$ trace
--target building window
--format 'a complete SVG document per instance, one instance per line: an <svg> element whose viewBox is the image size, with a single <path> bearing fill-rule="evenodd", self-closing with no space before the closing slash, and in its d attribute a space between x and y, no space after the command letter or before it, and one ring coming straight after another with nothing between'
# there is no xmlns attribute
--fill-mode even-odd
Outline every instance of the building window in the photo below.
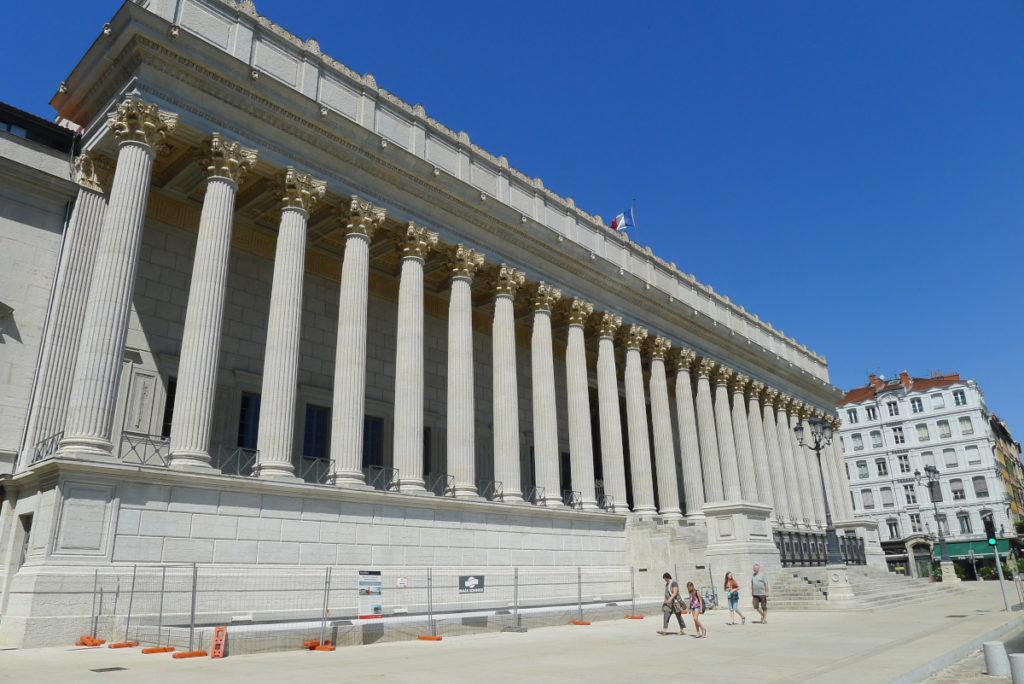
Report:
<svg viewBox="0 0 1024 684"><path fill-rule="evenodd" d="M913 533L919 533L923 531L921 523L920 514L916 513L910 513L909 516L911 524L911 528Z"/></svg>
<svg viewBox="0 0 1024 684"><path fill-rule="evenodd" d="M882 487L880 491L881 497L882 506L885 508L890 508L895 506L894 496L891 487Z"/></svg>
<svg viewBox="0 0 1024 684"><path fill-rule="evenodd" d="M880 477L889 475L888 474L887 462L885 458L880 458L875 461L878 474Z"/></svg>
<svg viewBox="0 0 1024 684"><path fill-rule="evenodd" d="M897 401L891 401L886 404L887 406L888 414L890 417L899 416L899 409Z"/></svg>
<svg viewBox="0 0 1024 684"><path fill-rule="evenodd" d="M166 439L170 437L176 389L176 377L169 377L167 382L166 399L164 409L161 433L161 437Z"/></svg>
<svg viewBox="0 0 1024 684"><path fill-rule="evenodd" d="M949 481L953 500L965 500L966 498L964 487L961 479L953 479Z"/></svg>
<svg viewBox="0 0 1024 684"><path fill-rule="evenodd" d="M937 525L941 534L948 536L950 532L949 531L946 515L940 513L936 518Z"/></svg>
<svg viewBox="0 0 1024 684"><path fill-rule="evenodd" d="M911 398L910 402L913 413L921 413L924 411L923 406L923 401L919 398Z"/></svg>
<svg viewBox="0 0 1024 684"><path fill-rule="evenodd" d="M897 456L901 474L902 473L908 473L911 471L909 461L909 456L906 454L901 454Z"/></svg>
<svg viewBox="0 0 1024 684"><path fill-rule="evenodd" d="M847 481L848 480L850 479L848 463L844 463L844 467Z"/></svg>
<svg viewBox="0 0 1024 684"><path fill-rule="evenodd" d="M973 424L969 416L964 416L959 418L959 422L961 434L965 436L974 434Z"/></svg>
<svg viewBox="0 0 1024 684"><path fill-rule="evenodd" d="M362 464L364 468L371 466L383 466L383 461L382 455L383 453L382 436L383 418L366 416L364 419L364 430L363 453Z"/></svg>
<svg viewBox="0 0 1024 684"><path fill-rule="evenodd" d="M964 390L955 390L953 393L954 402L956 406L961 406L966 405L966 396Z"/></svg>
<svg viewBox="0 0 1024 684"><path fill-rule="evenodd" d="M983 476L974 476L972 480L974 490L976 498L987 498L989 495L986 478Z"/></svg>
<svg viewBox="0 0 1024 684"><path fill-rule="evenodd" d="M237 446L247 449L256 449L258 440L259 418L261 398L259 394L242 392L238 431Z"/></svg>
<svg viewBox="0 0 1024 684"><path fill-rule="evenodd" d="M981 463L980 452L976 445L970 445L965 448L966 457L969 465L976 465Z"/></svg>
<svg viewBox="0 0 1024 684"><path fill-rule="evenodd" d="M958 468L958 461L955 449L944 449L943 452L944 459L944 463L946 468Z"/></svg>
<svg viewBox="0 0 1024 684"><path fill-rule="evenodd" d="M856 409L850 409L847 411L848 419L849 424L855 424L858 422L858 418Z"/></svg>
<svg viewBox="0 0 1024 684"><path fill-rule="evenodd" d="M915 489L913 484L905 484L903 486L905 493L906 500L908 505L912 505L917 503L917 499Z"/></svg>
<svg viewBox="0 0 1024 684"><path fill-rule="evenodd" d="M948 420L941 420L937 422L938 431L940 439L947 439L951 437L951 433L949 424Z"/></svg>
<svg viewBox="0 0 1024 684"><path fill-rule="evenodd" d="M898 521L894 519L888 519L887 524L889 535L889 539L899 539Z"/></svg>
<svg viewBox="0 0 1024 684"><path fill-rule="evenodd" d="M903 429L901 426L892 428L893 436L895 444L905 444L905 438Z"/></svg>
<svg viewBox="0 0 1024 684"><path fill-rule="evenodd" d="M874 509L875 506L873 496L872 490L868 489L863 489L861 492L863 509L868 510Z"/></svg>
<svg viewBox="0 0 1024 684"><path fill-rule="evenodd" d="M870 433L871 440L873 448L881 448L883 445L882 440L882 436L881 431L875 430Z"/></svg>
<svg viewBox="0 0 1024 684"><path fill-rule="evenodd" d="M851 436L853 445L853 450L858 451L863 450L864 446L862 436L859 434L855 434Z"/></svg>
<svg viewBox="0 0 1024 684"><path fill-rule="evenodd" d="M922 461L925 466L930 466L934 467L935 465L933 453L929 451L926 451L921 454Z"/></svg>
<svg viewBox="0 0 1024 684"><path fill-rule="evenodd" d="M858 475L859 479L865 479L869 477L867 462L865 461L858 461L856 465L857 465Z"/></svg>
<svg viewBox="0 0 1024 684"><path fill-rule="evenodd" d="M424 429L423 465L423 474L425 479L432 471L432 436L431 427L427 426Z"/></svg>
<svg viewBox="0 0 1024 684"><path fill-rule="evenodd" d="M865 408L866 412L867 420L877 420L877 410L873 407L870 406Z"/></svg>
<svg viewBox="0 0 1024 684"><path fill-rule="evenodd" d="M921 423L916 425L917 437L919 442L926 442L930 440L930 436L927 424Z"/></svg>
<svg viewBox="0 0 1024 684"><path fill-rule="evenodd" d="M965 512L957 513L957 517L960 529L961 534L970 534L972 530L969 514Z"/></svg>
<svg viewBox="0 0 1024 684"><path fill-rule="evenodd" d="M327 442L327 437L329 410L326 406L307 405L306 409L302 455L306 458L328 459Z"/></svg>
<svg viewBox="0 0 1024 684"><path fill-rule="evenodd" d="M931 394L931 403L933 409L940 409L944 408L944 399L942 393Z"/></svg>

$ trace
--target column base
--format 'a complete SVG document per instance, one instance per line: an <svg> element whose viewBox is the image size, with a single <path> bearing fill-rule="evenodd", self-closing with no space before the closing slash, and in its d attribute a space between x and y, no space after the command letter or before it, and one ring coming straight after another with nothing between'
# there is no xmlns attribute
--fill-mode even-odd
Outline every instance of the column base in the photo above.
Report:
<svg viewBox="0 0 1024 684"><path fill-rule="evenodd" d="M646 507L634 508L632 512L635 517L649 519L654 517L658 515L657 510L653 507Z"/></svg>
<svg viewBox="0 0 1024 684"><path fill-rule="evenodd" d="M198 451L180 451L171 453L169 458L168 469L178 471L203 472L210 472L214 470L211 464L211 458L209 453Z"/></svg>
<svg viewBox="0 0 1024 684"><path fill-rule="evenodd" d="M957 583L961 582L960 578L956 575L954 563L952 561L940 562L940 566L942 573L942 582Z"/></svg>
<svg viewBox="0 0 1024 684"><path fill-rule="evenodd" d="M435 496L434 492L427 490L423 480L412 479L400 480L397 484L397 491L403 494L415 496Z"/></svg>
<svg viewBox="0 0 1024 684"><path fill-rule="evenodd" d="M117 459L112 452L112 443L107 440L84 437L86 438L66 438L62 440L56 453L56 457L74 460L101 462L109 462Z"/></svg>
<svg viewBox="0 0 1024 684"><path fill-rule="evenodd" d="M827 565L826 568L828 580L829 581L827 598L829 602L851 602L855 601L855 596L852 588L848 580L847 566L844 563L839 565Z"/></svg>
<svg viewBox="0 0 1024 684"><path fill-rule="evenodd" d="M337 471L327 474L326 483L340 488L353 489L372 489L372 487L366 483L364 474L360 471Z"/></svg>
<svg viewBox="0 0 1024 684"><path fill-rule="evenodd" d="M463 486L461 487L457 485L455 488L455 498L459 500L472 501L486 501L486 499L480 495L475 487Z"/></svg>
<svg viewBox="0 0 1024 684"><path fill-rule="evenodd" d="M253 475L258 478L279 481L299 482L303 480L296 476L292 467L290 464L267 463L268 464L259 464L254 468Z"/></svg>
<svg viewBox="0 0 1024 684"><path fill-rule="evenodd" d="M680 510L668 510L666 511L659 511L659 515L663 520L668 521L679 521L683 520L683 516Z"/></svg>
<svg viewBox="0 0 1024 684"><path fill-rule="evenodd" d="M561 498L547 498L547 497L538 501L536 505L547 508L559 509L560 508L567 508Z"/></svg>

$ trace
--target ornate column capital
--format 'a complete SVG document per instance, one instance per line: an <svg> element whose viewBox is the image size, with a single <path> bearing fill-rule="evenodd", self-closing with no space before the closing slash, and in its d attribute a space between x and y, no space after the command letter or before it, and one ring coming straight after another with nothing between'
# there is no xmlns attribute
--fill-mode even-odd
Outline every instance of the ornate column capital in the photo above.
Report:
<svg viewBox="0 0 1024 684"><path fill-rule="evenodd" d="M411 258L424 259L431 249L436 247L438 240L438 233L431 231L425 227L409 222L405 229L399 232L397 236L397 242L402 254L402 258Z"/></svg>
<svg viewBox="0 0 1024 684"><path fill-rule="evenodd" d="M309 213L318 201L323 198L326 191L326 181L314 179L312 175L299 173L294 167L288 166L285 172L280 178L281 186L281 198L284 208L293 208L302 210Z"/></svg>
<svg viewBox="0 0 1024 684"><path fill-rule="evenodd" d="M593 312L593 305L590 303L577 297L567 299L563 300L563 304L568 321L570 326L577 325L583 327Z"/></svg>
<svg viewBox="0 0 1024 684"><path fill-rule="evenodd" d="M716 364L715 369L714 380L715 386L728 386L732 380L733 376L736 374L736 371L721 364Z"/></svg>
<svg viewBox="0 0 1024 684"><path fill-rule="evenodd" d="M750 378L744 374L736 372L730 380L730 390L734 393L744 394L746 389L750 382Z"/></svg>
<svg viewBox="0 0 1024 684"><path fill-rule="evenodd" d="M678 372L687 371L693 366L696 360L696 353L691 349L683 347L677 347L672 359L674 365L674 369Z"/></svg>
<svg viewBox="0 0 1024 684"><path fill-rule="evenodd" d="M759 399L765 387L764 383L756 380L751 380L748 386L748 390L747 391L750 397Z"/></svg>
<svg viewBox="0 0 1024 684"><path fill-rule="evenodd" d="M621 342L623 347L628 350L635 349L639 350L642 346L649 334L647 329L635 324L630 324L620 329Z"/></svg>
<svg viewBox="0 0 1024 684"><path fill-rule="evenodd" d="M791 399L790 404L790 409L789 413L792 415L795 414L802 421L810 415L807 406L803 401L796 399Z"/></svg>
<svg viewBox="0 0 1024 684"><path fill-rule="evenodd" d="M773 404L777 410L781 410L788 413L789 411L790 405L793 400L791 397L780 391L777 391L777 394L774 399Z"/></svg>
<svg viewBox="0 0 1024 684"><path fill-rule="evenodd" d="M709 358L705 357L700 357L695 367L699 378L703 378L710 379L716 366L715 362Z"/></svg>
<svg viewBox="0 0 1024 684"><path fill-rule="evenodd" d="M760 398L763 405L770 405L776 407L779 395L779 391L771 387L763 386Z"/></svg>
<svg viewBox="0 0 1024 684"><path fill-rule="evenodd" d="M256 150L242 147L240 143L226 140L219 132L215 132L207 142L205 153L199 160L200 166L204 168L207 178L222 178L233 182L236 186L242 183L251 166L255 164L258 154Z"/></svg>
<svg viewBox="0 0 1024 684"><path fill-rule="evenodd" d="M622 318L618 315L606 312L602 312L596 325L598 338L614 338L622 323Z"/></svg>
<svg viewBox="0 0 1024 684"><path fill-rule="evenodd" d="M838 431L842 425L842 419L832 416L829 417L829 421L832 426L834 431Z"/></svg>
<svg viewBox="0 0 1024 684"><path fill-rule="evenodd" d="M149 146L157 155L167 151L166 138L177 127L178 115L162 111L154 104L148 104L132 93L126 97L108 117L107 124L113 132L118 145L134 142Z"/></svg>
<svg viewBox="0 0 1024 684"><path fill-rule="evenodd" d="M532 303L535 311L546 311L550 313L557 302L561 299L562 295L561 290L545 282L539 282L535 287L532 296Z"/></svg>
<svg viewBox="0 0 1024 684"><path fill-rule="evenodd" d="M655 336L649 343L650 354L652 359L657 359L664 360L672 347L672 342L668 338L661 336Z"/></svg>
<svg viewBox="0 0 1024 684"><path fill-rule="evenodd" d="M826 417L825 413L820 409L814 408L816 409L811 410L811 417L824 422Z"/></svg>
<svg viewBox="0 0 1024 684"><path fill-rule="evenodd" d="M447 263L450 273L451 279L463 278L471 281L479 268L483 265L485 257L483 253L465 246L459 242L448 254Z"/></svg>
<svg viewBox="0 0 1024 684"><path fill-rule="evenodd" d="M101 194L109 193L112 182L114 167L110 160L100 156L93 151L85 150L75 159L75 181L80 185Z"/></svg>
<svg viewBox="0 0 1024 684"><path fill-rule="evenodd" d="M503 263L494 272L491 280L491 284L494 289L496 296L506 295L514 299L518 291L525 281L525 277L524 273Z"/></svg>
<svg viewBox="0 0 1024 684"><path fill-rule="evenodd" d="M345 222L343 231L345 235L357 234L366 236L368 239L372 239L373 235L384 223L386 216L386 210L369 202L360 200L357 195L351 195L347 215L340 206L337 214Z"/></svg>

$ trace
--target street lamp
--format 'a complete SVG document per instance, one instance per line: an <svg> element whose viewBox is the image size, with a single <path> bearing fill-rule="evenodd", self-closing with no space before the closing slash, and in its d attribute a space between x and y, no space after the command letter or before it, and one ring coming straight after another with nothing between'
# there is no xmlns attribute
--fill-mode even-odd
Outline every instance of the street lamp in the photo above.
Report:
<svg viewBox="0 0 1024 684"><path fill-rule="evenodd" d="M940 563L951 563L951 558L949 554L942 525L939 520L937 509L937 504L936 497L933 496L934 488L938 486L939 480L939 471L934 465L926 465L924 469L924 478L928 484L929 496L932 500L935 518L938 530L938 536L941 550ZM914 475L919 486L922 481L922 472L919 470L915 470Z"/></svg>
<svg viewBox="0 0 1024 684"><path fill-rule="evenodd" d="M809 419L811 437L814 443L807 445L816 452L819 469L819 473L823 494L826 522L827 565L843 565L844 561L842 557L836 532L831 515L821 459L821 451L823 447L831 445L833 438L833 428L831 424L816 418ZM797 422L794 431L800 446L804 446L804 430L802 422Z"/></svg>

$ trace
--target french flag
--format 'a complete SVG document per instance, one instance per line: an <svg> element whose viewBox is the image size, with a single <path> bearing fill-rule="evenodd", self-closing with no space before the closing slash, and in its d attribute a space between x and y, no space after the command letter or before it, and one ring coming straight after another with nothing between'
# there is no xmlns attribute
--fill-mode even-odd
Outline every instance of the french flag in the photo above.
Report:
<svg viewBox="0 0 1024 684"><path fill-rule="evenodd" d="M611 223L611 228L616 231L621 231L635 227L635 222L632 208L618 215Z"/></svg>

